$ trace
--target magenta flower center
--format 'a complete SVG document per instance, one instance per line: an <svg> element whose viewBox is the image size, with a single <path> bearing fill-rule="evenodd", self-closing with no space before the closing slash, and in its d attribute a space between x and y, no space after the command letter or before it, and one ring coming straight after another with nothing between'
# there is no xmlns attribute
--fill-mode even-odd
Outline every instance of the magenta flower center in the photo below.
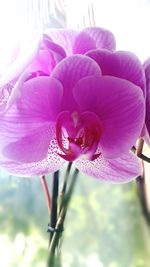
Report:
<svg viewBox="0 0 150 267"><path fill-rule="evenodd" d="M77 112L70 113L69 111L64 111L58 116L56 124L56 136L58 144L63 154L58 154L66 160L71 161L76 160L79 156L83 155L82 156L87 159L92 160L96 159L101 153L95 153L97 152L97 148L103 131L101 123L97 115L91 112L85 112L80 114Z"/></svg>

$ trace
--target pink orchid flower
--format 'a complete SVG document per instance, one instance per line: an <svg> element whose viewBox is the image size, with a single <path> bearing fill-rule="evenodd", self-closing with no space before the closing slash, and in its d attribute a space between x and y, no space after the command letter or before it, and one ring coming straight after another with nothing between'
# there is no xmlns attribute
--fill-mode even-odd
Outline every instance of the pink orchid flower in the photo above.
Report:
<svg viewBox="0 0 150 267"><path fill-rule="evenodd" d="M19 89L22 87L22 83L26 80L38 76L45 76L50 74L58 62L59 62L68 55L73 53L82 54L86 53L92 49L99 48L104 48L112 50L116 49L115 48L115 39L113 35L110 31L101 28L95 27L87 28L80 32L69 30L64 30L60 29L56 30L47 30L48 35L44 35L43 39L39 35L34 37L29 43L28 41L23 45L18 44L14 49L14 53L12 54L12 58L9 63L7 67L0 76L0 111L2 112L8 108L12 103L17 94L19 94Z"/></svg>
<svg viewBox="0 0 150 267"><path fill-rule="evenodd" d="M68 56L74 54L84 54L90 50L97 49L102 49L115 50L116 46L116 43L115 38L112 33L108 30L98 27L88 27L90 28L86 28L79 32L79 31L70 30L66 29L57 29L59 30L53 29L47 29L46 33L53 41L61 46L65 51L67 55Z"/></svg>
<svg viewBox="0 0 150 267"><path fill-rule="evenodd" d="M132 55L129 59L121 70L122 76L117 75L103 74L103 70L97 62L88 56L82 55L74 55L61 60L54 68L50 76L42 76L29 79L23 83L19 95L7 111L0 116L0 165L9 172L18 175L27 176L44 174L58 170L65 162L73 162L79 170L89 175L99 179L115 182L126 182L132 180L142 172L141 164L139 160L130 150L140 135L144 123L145 115L145 103L142 90L140 86L141 82L141 72L139 62L135 62L134 70L132 72L130 66ZM137 83L132 81L130 75L134 81L137 80Z"/></svg>
<svg viewBox="0 0 150 267"><path fill-rule="evenodd" d="M11 61L3 72L0 76L0 110L3 111L9 107L12 100L17 93L19 93L19 89L24 81L31 78L43 75L49 75L57 63L66 57L64 49L60 46L52 41L48 36L44 36L42 40L39 39L39 37L34 39L29 45L29 43L25 46L17 46L14 54Z"/></svg>
<svg viewBox="0 0 150 267"><path fill-rule="evenodd" d="M115 39L113 35L110 31L97 27L90 27L92 28L87 28L80 32L71 30L60 29L56 30L47 30L47 34L42 39L40 35L34 36L32 40L24 45L18 43L14 48L12 56L9 63L0 75L0 87L2 87L13 81L14 79L19 77L25 70L28 72L34 73L34 75L39 76L43 73L45 75L49 75L57 63L61 60L68 55L73 53L78 54L83 54L91 49L102 48L113 50L115 49ZM11 84L14 85L14 83Z"/></svg>

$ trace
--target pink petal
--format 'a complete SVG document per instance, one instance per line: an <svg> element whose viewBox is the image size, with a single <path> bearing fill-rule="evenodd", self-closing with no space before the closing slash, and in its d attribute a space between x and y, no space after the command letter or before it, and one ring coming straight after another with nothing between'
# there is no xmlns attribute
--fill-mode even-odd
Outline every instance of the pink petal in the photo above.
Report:
<svg viewBox="0 0 150 267"><path fill-rule="evenodd" d="M138 176L142 174L142 166L140 160L131 152L129 152L116 159L108 159L104 158L101 156L95 160L94 161L82 160L80 159L76 160L75 164L78 169L84 173L92 177L108 182L119 183L123 183L128 182L134 179Z"/></svg>
<svg viewBox="0 0 150 267"><path fill-rule="evenodd" d="M53 63L54 59L53 60L53 55L51 55L51 53L47 50L42 50L40 51L39 52L39 53L33 61L29 66L27 70L32 73L33 72L41 72L48 75L50 74L50 72L49 68L51 69L50 67L52 63L55 65L55 63Z"/></svg>
<svg viewBox="0 0 150 267"><path fill-rule="evenodd" d="M103 76L101 77L88 77L81 80L77 83L74 89L74 96L76 101L79 105L81 111L91 111L96 113L99 117L103 128L103 132L100 141L100 150L104 157L112 158L119 157L123 153L127 152L135 143L137 139L140 135L142 128L144 124L145 110L144 98L141 89L132 83L125 80L114 77L108 76Z"/></svg>
<svg viewBox="0 0 150 267"><path fill-rule="evenodd" d="M53 42L49 40L44 38L43 41L43 43L45 46L47 48L51 51L57 54L58 54L61 59L66 57L66 54L64 50L60 45Z"/></svg>
<svg viewBox="0 0 150 267"><path fill-rule="evenodd" d="M46 121L54 121L60 109L60 105L62 100L63 90L62 86L58 80L52 78L45 76L47 77L38 77L31 79L24 83L22 88L20 94L21 97L17 100L17 106L18 112L20 119L25 120L33 120L37 122Z"/></svg>
<svg viewBox="0 0 150 267"><path fill-rule="evenodd" d="M83 54L90 50L94 49L96 48L95 41L85 32L81 32L76 38L73 45L73 53L76 54Z"/></svg>
<svg viewBox="0 0 150 267"><path fill-rule="evenodd" d="M89 34L93 39L95 42L97 48L99 49L103 48L111 50L115 50L116 46L116 43L114 35L109 31L105 29L98 27L88 27L90 28L85 28L84 31L85 32Z"/></svg>
<svg viewBox="0 0 150 267"><path fill-rule="evenodd" d="M37 55L33 61L29 66L27 70L29 71L27 72L41 72L45 74L49 75L56 64L64 58L66 57L66 55L64 50L62 47L48 39L45 39L44 37L42 44L42 49L40 50L39 51Z"/></svg>
<svg viewBox="0 0 150 267"><path fill-rule="evenodd" d="M63 101L62 106L62 110L68 110L72 111L76 110L77 107L72 94L72 90L75 84L82 78L87 76L96 75L101 76L101 71L99 67L95 61L86 56L80 55L75 55L67 58L63 60L58 64L57 65L51 74L51 77L55 77L54 78L59 80L63 86L64 90Z"/></svg>
<svg viewBox="0 0 150 267"><path fill-rule="evenodd" d="M67 55L68 57L68 55L72 55L73 53L72 48L73 50L73 45L76 37L78 33L76 31L63 29L56 30L54 29L50 29L52 30L47 30L46 33L53 41L54 42L61 46L65 51Z"/></svg>
<svg viewBox="0 0 150 267"><path fill-rule="evenodd" d="M106 50L95 50L87 52L87 55L96 61L100 67L103 75L109 75L121 78L126 79L141 87L145 94L145 76L143 68L141 63L137 57L132 53L123 51L113 52Z"/></svg>
<svg viewBox="0 0 150 267"><path fill-rule="evenodd" d="M59 155L58 157L58 153L60 153L57 143L55 139L52 139L49 145L48 152L46 156L43 160L37 162L25 163L21 163L16 161L10 160L4 157L4 156L0 158L0 164L1 168L5 169L8 173L18 176L26 177L28 176L45 175L43 174L53 173L58 170L64 165L65 161Z"/></svg>
<svg viewBox="0 0 150 267"><path fill-rule="evenodd" d="M25 82L20 93L21 97L17 96L17 99L7 111L6 113L1 114L0 119L0 153L10 159L14 161L18 161L27 163L30 162L35 162L41 160L43 160L47 153L49 144L51 140L54 136L51 132L52 126L52 122L55 121L57 114L59 113L62 96L62 87L60 83L56 80L48 77L38 77ZM30 152L33 150L33 153Z"/></svg>
<svg viewBox="0 0 150 267"><path fill-rule="evenodd" d="M1 87L0 93L2 98L0 100L0 112L4 112L10 108L10 107L15 101L15 100L19 95L22 88L24 82L29 78L30 74L26 72L23 72L23 73L18 79L16 83L15 81L13 86L11 83L10 83L6 85L2 88Z"/></svg>
<svg viewBox="0 0 150 267"><path fill-rule="evenodd" d="M37 162L43 160L46 156L48 152L49 142L53 139L54 135L54 131L52 131L52 124L50 123L44 124L38 128L37 128L29 135L24 136L18 140L13 142L13 141L7 145L2 150L2 154L9 159L13 159L13 161L15 161L29 163Z"/></svg>

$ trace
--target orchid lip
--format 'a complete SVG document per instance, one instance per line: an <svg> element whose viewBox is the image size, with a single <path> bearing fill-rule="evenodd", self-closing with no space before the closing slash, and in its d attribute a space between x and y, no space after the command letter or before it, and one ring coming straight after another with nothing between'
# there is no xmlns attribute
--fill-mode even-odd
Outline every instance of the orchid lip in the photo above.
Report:
<svg viewBox="0 0 150 267"><path fill-rule="evenodd" d="M101 153L96 153L100 138L103 132L103 129L100 121L98 117L95 113L91 112L84 112L80 114L77 112L70 113L69 111L65 111L61 113L60 113L58 117L57 116L56 127L56 136L58 145L63 153L63 154L59 153L59 155L63 158L68 161L73 161L80 157L91 160L94 160L99 157Z"/></svg>

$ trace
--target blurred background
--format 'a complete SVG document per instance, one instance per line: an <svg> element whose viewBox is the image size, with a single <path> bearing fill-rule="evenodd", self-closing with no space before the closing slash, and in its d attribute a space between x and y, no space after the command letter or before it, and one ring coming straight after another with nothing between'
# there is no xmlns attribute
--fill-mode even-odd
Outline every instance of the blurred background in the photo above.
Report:
<svg viewBox="0 0 150 267"><path fill-rule="evenodd" d="M80 174L70 206L67 215L62 246L62 267L146 267L150 267L150 230L148 222L143 215L143 213L136 182L120 185L109 185ZM33 178L18 178L9 176L1 172L0 184L0 260L0 266L11 267L46 267L47 252L49 235L46 231L49 219L43 191L39 177ZM47 179L48 184L51 185L52 178L50 175Z"/></svg>
<svg viewBox="0 0 150 267"><path fill-rule="evenodd" d="M62 248L62 259L63 267L150 267L150 216L149 212L150 208L149 180L150 174L149 165L145 165L145 180L139 180L128 184L118 185L109 185L80 174L71 204L67 215ZM7 53L18 38L24 42L35 29L41 31L49 27L54 28L67 27L76 29L88 26L98 26L107 28L113 32L117 40L117 49L134 51L143 62L150 54L150 1L146 0L81 0L55 0L0 0L0 34L1 38L0 47L0 60L4 54L4 48ZM9 267L45 267L46 265L48 242L49 237L47 232L48 216L45 198L39 177L29 178L13 177L0 170L0 266ZM47 178L48 184L51 192L51 186L52 178L50 174ZM61 175L62 177L65 170L62 170Z"/></svg>

